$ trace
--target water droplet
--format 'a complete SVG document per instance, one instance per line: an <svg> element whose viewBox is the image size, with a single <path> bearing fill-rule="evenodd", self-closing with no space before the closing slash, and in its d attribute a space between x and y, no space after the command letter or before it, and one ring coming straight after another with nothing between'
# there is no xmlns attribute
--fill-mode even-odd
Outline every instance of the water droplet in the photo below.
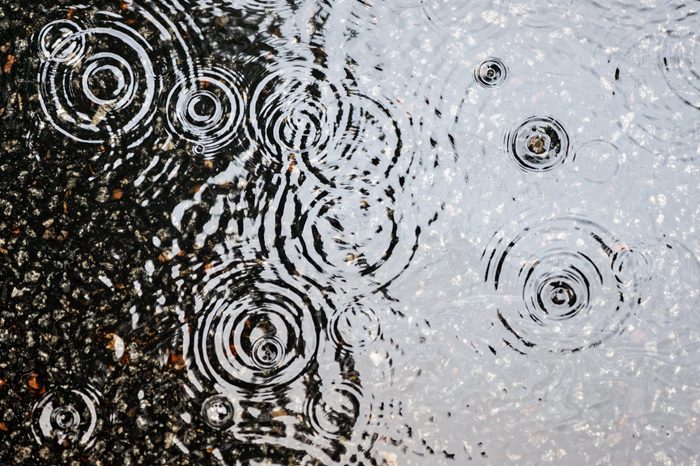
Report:
<svg viewBox="0 0 700 466"><path fill-rule="evenodd" d="M194 153L209 157L216 155L242 137L238 132L244 118L244 97L241 91L240 77L235 73L220 67L212 67L204 69L199 69L195 77L183 77L169 92L166 105L167 119L167 128L174 138L188 141L194 145Z"/></svg>
<svg viewBox="0 0 700 466"><path fill-rule="evenodd" d="M230 400L225 395L214 395L205 400L202 405L202 414L206 423L215 428L226 428L233 424L234 408Z"/></svg>
<svg viewBox="0 0 700 466"><path fill-rule="evenodd" d="M32 407L32 430L35 440L40 444L45 445L49 442L55 442L62 446L77 445L83 448L90 448L95 443L95 435L102 421L98 415L100 405L99 392L93 387L89 385L81 388L59 387L48 392Z"/></svg>
<svg viewBox="0 0 700 466"><path fill-rule="evenodd" d="M477 66L474 72L474 77L477 83L484 87L489 88L501 85L508 78L508 70L505 64L498 58L488 58Z"/></svg>
<svg viewBox="0 0 700 466"><path fill-rule="evenodd" d="M530 117L521 122L515 129L506 133L505 142L508 152L524 171L539 172L545 172L553 169L562 164L568 156L569 150L569 136L563 127L556 119L549 117Z"/></svg>

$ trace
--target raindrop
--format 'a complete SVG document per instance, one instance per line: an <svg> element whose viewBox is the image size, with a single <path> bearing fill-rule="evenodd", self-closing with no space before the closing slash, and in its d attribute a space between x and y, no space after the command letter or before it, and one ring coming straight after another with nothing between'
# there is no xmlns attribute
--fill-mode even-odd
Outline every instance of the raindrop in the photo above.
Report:
<svg viewBox="0 0 700 466"><path fill-rule="evenodd" d="M35 440L40 444L45 445L51 442L65 447L75 445L85 448L91 447L95 441L95 436L101 423L98 415L100 403L98 391L90 385L80 388L71 388L65 387L57 388L46 393L32 408L32 430Z"/></svg>
<svg viewBox="0 0 700 466"><path fill-rule="evenodd" d="M200 69L194 78L186 77L175 85L168 95L166 107L168 131L177 139L183 139L194 145L194 153L208 158L219 153L241 136L236 132L241 125L244 115L244 95L241 91L240 77L235 73L219 67L213 67L208 69Z"/></svg>
<svg viewBox="0 0 700 466"><path fill-rule="evenodd" d="M508 78L508 70L505 64L498 58L488 58L478 65L474 71L474 77L477 83L484 87L489 88L501 85Z"/></svg>
<svg viewBox="0 0 700 466"><path fill-rule="evenodd" d="M495 234L482 256L486 262L485 280L503 299L498 306L495 319L501 324L503 341L510 347L523 354L542 349L548 353L572 352L596 346L620 332L633 304L633 287L624 286L615 271L615 251L621 251L624 246L598 224L581 217L554 217L537 220L525 217L514 231L500 231Z"/></svg>
<svg viewBox="0 0 700 466"><path fill-rule="evenodd" d="M304 295L272 282L261 281L253 287L227 292L225 296L213 299L198 312L199 316L193 326L193 336L185 339L185 353L188 357L188 367L194 376L201 376L226 390L251 396L262 396L282 390L305 372L313 361L318 347L318 329L317 312L304 300Z"/></svg>
<svg viewBox="0 0 700 466"><path fill-rule="evenodd" d="M562 164L568 156L569 150L569 137L562 125L555 119L551 117L529 117L523 121L514 129L508 132L505 137L505 142L508 152L524 171L533 172L544 172L552 170Z"/></svg>

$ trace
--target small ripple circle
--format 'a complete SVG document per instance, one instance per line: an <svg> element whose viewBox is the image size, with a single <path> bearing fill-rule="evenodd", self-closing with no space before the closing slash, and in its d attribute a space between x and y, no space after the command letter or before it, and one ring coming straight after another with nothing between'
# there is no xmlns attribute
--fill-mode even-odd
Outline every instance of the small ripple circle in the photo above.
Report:
<svg viewBox="0 0 700 466"><path fill-rule="evenodd" d="M39 101L45 115L54 129L73 141L88 144L106 144L124 136L144 132L155 115L154 99L161 85L150 56L151 47L137 31L128 26L112 20L101 20L95 25L86 29L80 29L77 24L69 21L55 21L46 25L38 34L38 41L43 60L38 77L40 85Z"/></svg>
<svg viewBox="0 0 700 466"><path fill-rule="evenodd" d="M474 71L474 77L477 83L483 87L490 88L503 84L508 76L508 68L500 59L493 57L485 60L476 67Z"/></svg>
<svg viewBox="0 0 700 466"><path fill-rule="evenodd" d="M202 404L201 412L205 423L206 423L212 427L219 429L227 428L233 424L234 414L234 409L233 405L227 396L223 395L215 395L206 399Z"/></svg>
<svg viewBox="0 0 700 466"><path fill-rule="evenodd" d="M307 399L304 408L307 421L315 432L328 439L349 438L352 434L352 430L359 416L362 396L361 388L357 384L347 381L342 381L337 383L331 383L326 387L322 387Z"/></svg>
<svg viewBox="0 0 700 466"><path fill-rule="evenodd" d="M166 110L167 128L171 135L177 139L188 141L193 146L194 153L207 157L215 155L223 150L239 137L238 131L244 118L244 108L245 96L241 90L241 78L234 72L218 66L199 70L195 78L184 77L172 88L167 97Z"/></svg>
<svg viewBox="0 0 700 466"><path fill-rule="evenodd" d="M63 447L76 446L82 448L89 448L94 444L100 421L98 414L100 403L100 393L93 387L89 385L83 387L59 387L46 393L32 408L32 421L31 428L33 436L37 443L41 445L57 444Z"/></svg>
<svg viewBox="0 0 700 466"><path fill-rule="evenodd" d="M525 119L505 134L505 142L507 151L522 170L529 172L547 172L561 165L566 159L569 153L569 137L567 132L559 121L552 117L539 117L533 116Z"/></svg>

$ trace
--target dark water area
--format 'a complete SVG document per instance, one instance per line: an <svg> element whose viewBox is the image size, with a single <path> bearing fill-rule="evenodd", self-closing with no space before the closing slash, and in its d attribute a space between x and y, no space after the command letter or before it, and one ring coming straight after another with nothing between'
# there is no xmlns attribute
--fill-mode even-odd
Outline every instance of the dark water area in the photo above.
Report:
<svg viewBox="0 0 700 466"><path fill-rule="evenodd" d="M700 0L111 0L88 2L1 0L0 5L0 464L331 465L698 465L700 459Z"/></svg>

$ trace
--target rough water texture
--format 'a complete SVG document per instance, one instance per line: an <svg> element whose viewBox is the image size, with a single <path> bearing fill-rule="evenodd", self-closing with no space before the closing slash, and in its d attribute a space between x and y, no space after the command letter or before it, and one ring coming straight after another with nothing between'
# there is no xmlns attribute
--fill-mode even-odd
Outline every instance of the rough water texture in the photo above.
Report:
<svg viewBox="0 0 700 466"><path fill-rule="evenodd" d="M694 465L700 463L700 159L700 2L696 0L188 0L2 1L0 9L0 464L438 465L443 464Z"/></svg>

